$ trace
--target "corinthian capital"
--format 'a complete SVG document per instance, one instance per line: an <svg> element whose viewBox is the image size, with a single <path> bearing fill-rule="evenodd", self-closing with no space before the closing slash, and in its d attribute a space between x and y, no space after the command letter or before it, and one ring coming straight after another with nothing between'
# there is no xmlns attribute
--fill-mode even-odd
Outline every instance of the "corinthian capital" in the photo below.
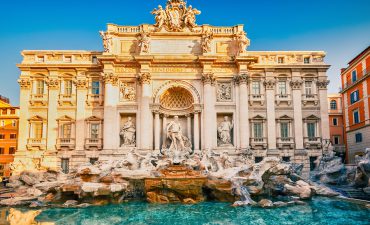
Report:
<svg viewBox="0 0 370 225"><path fill-rule="evenodd" d="M212 73L204 73L202 76L202 80L204 84L209 84L214 85L216 80L216 78L214 74Z"/></svg>
<svg viewBox="0 0 370 225"><path fill-rule="evenodd" d="M19 79L18 82L20 86L21 89L29 89L31 87L31 83L29 79L27 78L21 78L23 79Z"/></svg>
<svg viewBox="0 0 370 225"><path fill-rule="evenodd" d="M266 89L271 89L269 90L274 89L276 82L276 80L274 79L269 79L264 81L264 86L265 84Z"/></svg>
<svg viewBox="0 0 370 225"><path fill-rule="evenodd" d="M247 74L239 74L241 75L237 75L233 77L234 82L237 84L248 84L249 80L249 75Z"/></svg>
<svg viewBox="0 0 370 225"><path fill-rule="evenodd" d="M326 90L328 85L329 85L330 81L328 80L318 80L317 83L317 87L322 90Z"/></svg>
<svg viewBox="0 0 370 225"><path fill-rule="evenodd" d="M150 84L152 79L151 78L151 74L149 73L140 73L137 77L138 82L142 85L146 84Z"/></svg>
<svg viewBox="0 0 370 225"><path fill-rule="evenodd" d="M295 79L294 81L293 79L290 83L290 84L292 88L292 89L299 90L302 88L303 81L300 79Z"/></svg>
<svg viewBox="0 0 370 225"><path fill-rule="evenodd" d="M74 83L75 84L77 89L86 89L88 87L88 83L86 79L77 79L79 80L75 80Z"/></svg>
<svg viewBox="0 0 370 225"><path fill-rule="evenodd" d="M107 84L111 84L116 86L118 83L118 77L113 73L105 73L103 74L104 82Z"/></svg>

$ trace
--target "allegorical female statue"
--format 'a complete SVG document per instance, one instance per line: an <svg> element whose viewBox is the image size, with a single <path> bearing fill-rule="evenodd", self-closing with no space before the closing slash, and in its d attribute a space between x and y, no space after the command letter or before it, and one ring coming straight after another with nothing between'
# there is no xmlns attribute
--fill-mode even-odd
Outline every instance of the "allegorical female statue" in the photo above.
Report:
<svg viewBox="0 0 370 225"><path fill-rule="evenodd" d="M233 124L233 123L229 121L229 117L227 116L225 116L223 121L219 124L218 129L218 142L220 146L225 145L232 145L231 133L234 125Z"/></svg>
<svg viewBox="0 0 370 225"><path fill-rule="evenodd" d="M123 140L123 142L122 146L127 147L131 147L136 145L136 129L131 117L130 118L129 116L127 121L123 126L123 127L120 132L120 135Z"/></svg>
<svg viewBox="0 0 370 225"><path fill-rule="evenodd" d="M164 11L161 5L160 6L159 4L158 9L154 9L151 13L156 16L155 17L156 24L153 26L157 27L158 30L160 30L165 23L167 18L167 16L165 10Z"/></svg>

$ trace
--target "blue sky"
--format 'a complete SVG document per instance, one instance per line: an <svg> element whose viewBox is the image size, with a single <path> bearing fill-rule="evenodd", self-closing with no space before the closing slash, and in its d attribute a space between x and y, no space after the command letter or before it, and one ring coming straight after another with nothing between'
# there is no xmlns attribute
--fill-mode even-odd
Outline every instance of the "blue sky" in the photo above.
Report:
<svg viewBox="0 0 370 225"><path fill-rule="evenodd" d="M333 65L329 72L329 78L331 79L330 92L337 92L340 83L339 72L340 68L345 67L349 60L370 45L370 0L312 0L308 1L286 0L269 0L257 1L235 0L188 0L189 3L203 12L198 18L197 24L226 25L244 24L249 37L252 42L249 50L323 50L327 52L326 63ZM54 50L102 50L101 40L97 31L106 29L106 23L114 23L124 25L136 25L144 23L154 23L154 18L149 12L159 4L165 5L166 0L110 0L65 0L61 1L39 0L11 0L1 2L0 25L0 94L9 97L14 105L19 104L19 88L16 81L20 73L16 66L21 60L20 52L24 49Z"/></svg>

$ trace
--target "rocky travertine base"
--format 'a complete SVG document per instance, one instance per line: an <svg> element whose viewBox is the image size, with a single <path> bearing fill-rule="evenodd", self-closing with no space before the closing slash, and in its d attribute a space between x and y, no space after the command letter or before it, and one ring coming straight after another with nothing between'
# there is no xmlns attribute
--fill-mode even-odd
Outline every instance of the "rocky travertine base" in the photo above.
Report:
<svg viewBox="0 0 370 225"><path fill-rule="evenodd" d="M88 164L82 165L75 171L67 175L56 171L31 172L25 171L16 176L11 177L9 187L14 188L14 192L1 197L6 199L0 201L1 205L13 206L18 205L28 205L34 207L39 207L51 204L67 207L85 207L91 204L98 205L112 203L121 203L132 199L145 200L155 203L169 203L173 202L190 203L195 203L207 200L230 202L235 202L235 206L257 204L253 199L262 197L267 198L275 196L295 196L299 199L305 200L315 195L332 196L339 194L324 186L319 186L311 182L302 180L297 173L295 165L280 162L279 158L267 157L261 162L256 164L231 164L225 163L226 156L222 155L217 166L207 167L202 164L197 164L193 159L184 162L179 166L173 166L165 159L159 159L154 163L148 156L134 166L128 160L109 162L98 162L94 165ZM272 207L282 206L288 203L263 201L257 205L264 207Z"/></svg>

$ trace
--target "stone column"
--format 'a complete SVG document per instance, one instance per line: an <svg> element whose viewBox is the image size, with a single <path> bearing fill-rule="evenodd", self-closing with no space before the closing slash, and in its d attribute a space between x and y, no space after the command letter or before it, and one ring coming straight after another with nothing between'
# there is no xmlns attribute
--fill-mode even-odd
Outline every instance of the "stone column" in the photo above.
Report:
<svg viewBox="0 0 370 225"><path fill-rule="evenodd" d="M57 133L58 127L57 119L58 113L57 115L58 100L60 84L60 82L58 79L58 75L56 71L50 71L49 79L47 80L48 90L48 107L47 128L46 134L47 142L47 151L54 152L56 151L55 147L56 145L56 141L58 137Z"/></svg>
<svg viewBox="0 0 370 225"><path fill-rule="evenodd" d="M249 142L250 138L249 129L249 113L248 92L248 76L245 74L243 74L238 76L239 90L239 114L240 120L239 118L240 125L239 123L240 129L240 146L242 150L244 150L248 148L250 143Z"/></svg>
<svg viewBox="0 0 370 225"><path fill-rule="evenodd" d="M141 88L142 93L141 94L141 101L140 108L141 112L140 117L140 121L141 133L138 135L141 135L141 144L140 148L143 150L153 150L153 117L152 112L150 108L152 97L151 77L150 73L142 73L138 76L138 80L142 87Z"/></svg>
<svg viewBox="0 0 370 225"><path fill-rule="evenodd" d="M85 126L85 109L88 91L88 82L86 78L84 73L80 73L82 74L79 74L75 83L77 91L76 100L76 151L80 151L84 150L85 138L87 138L87 136Z"/></svg>
<svg viewBox="0 0 370 225"><path fill-rule="evenodd" d="M193 138L192 139L191 124L191 114L187 114L186 116L187 120L187 137L188 137L190 142L192 142Z"/></svg>
<svg viewBox="0 0 370 225"><path fill-rule="evenodd" d="M195 111L194 114L194 138L193 136L194 140L194 150L200 150L200 145L199 147L200 142L199 135L200 130L199 127L199 111Z"/></svg>
<svg viewBox="0 0 370 225"><path fill-rule="evenodd" d="M303 150L304 148L304 144L303 133L305 130L303 126L302 109L302 86L303 82L300 77L300 73L299 72L295 72L293 71L293 79L290 83L292 90L293 109L294 111L294 128L295 148L298 150ZM294 77L298 77L299 78L294 78Z"/></svg>
<svg viewBox="0 0 370 225"><path fill-rule="evenodd" d="M214 104L215 104L214 100L215 94L214 86L215 82L215 76L211 73L206 73L208 74L203 74L202 79L202 80L204 84L204 109L202 117L203 117L204 125L203 129L204 135L204 145L205 149L212 149L215 138L214 138L216 133L215 124L216 122L215 117L216 119Z"/></svg>
<svg viewBox="0 0 370 225"><path fill-rule="evenodd" d="M267 130L268 146L268 150L276 150L276 126L275 105L275 92L274 90L276 82L275 79L269 78L264 82L266 89L266 96L267 116Z"/></svg>
<svg viewBox="0 0 370 225"><path fill-rule="evenodd" d="M104 121L103 129L104 127L103 138L103 146L104 150L113 150L118 148L120 140L119 137L119 123L117 120L117 106L119 102L119 96L118 77L112 73L104 73L104 81L105 85L104 92Z"/></svg>
<svg viewBox="0 0 370 225"><path fill-rule="evenodd" d="M325 78L317 81L317 86L319 90L320 107L321 127L321 133L323 140L330 140L330 131L329 122L328 107L327 88L329 81Z"/></svg>
<svg viewBox="0 0 370 225"><path fill-rule="evenodd" d="M163 121L162 130L162 147L165 142L167 138L166 136L167 130L166 131L167 127L167 119L169 116L165 114L163 114L162 121L163 119L162 123Z"/></svg>
<svg viewBox="0 0 370 225"><path fill-rule="evenodd" d="M158 110L154 110L155 117L154 121L155 133L154 132L155 140L155 150L160 150L160 144L161 140L160 133L161 133L160 128L160 115Z"/></svg>

